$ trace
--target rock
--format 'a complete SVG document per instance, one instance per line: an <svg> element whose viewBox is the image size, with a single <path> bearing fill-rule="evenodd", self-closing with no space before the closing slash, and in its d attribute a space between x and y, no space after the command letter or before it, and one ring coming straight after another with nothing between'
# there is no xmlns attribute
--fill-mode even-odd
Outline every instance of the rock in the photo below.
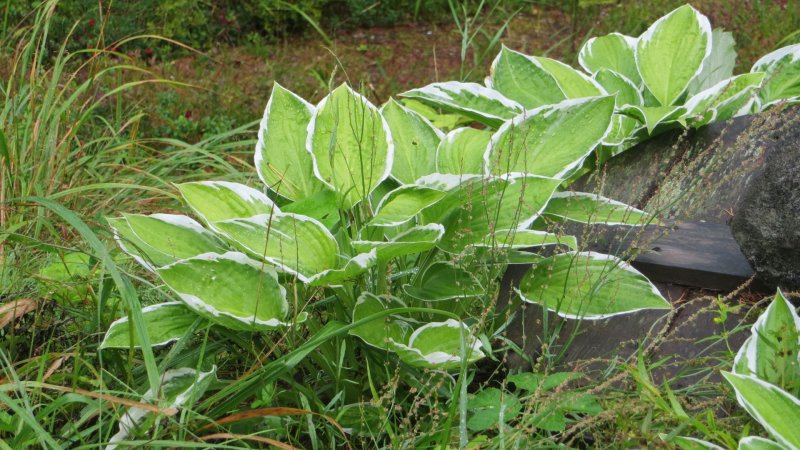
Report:
<svg viewBox="0 0 800 450"><path fill-rule="evenodd" d="M789 289L800 289L800 146L800 106L784 110L776 109L758 115L741 117L695 130L673 130L643 143L610 160L597 170L573 184L572 190L598 193L657 214L664 219L680 222L708 222L731 225L733 235L761 282L772 288L779 286Z"/></svg>
<svg viewBox="0 0 800 450"><path fill-rule="evenodd" d="M800 124L796 124L785 132L775 136L774 147L779 150L771 152L767 155L762 174L753 180L738 206L738 210L732 221L732 233L762 282L770 286L790 290L800 290Z"/></svg>

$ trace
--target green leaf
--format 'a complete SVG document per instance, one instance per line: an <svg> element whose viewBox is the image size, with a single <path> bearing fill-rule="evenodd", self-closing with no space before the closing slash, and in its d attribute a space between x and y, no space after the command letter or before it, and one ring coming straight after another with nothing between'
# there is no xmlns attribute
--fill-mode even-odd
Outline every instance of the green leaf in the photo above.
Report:
<svg viewBox="0 0 800 450"><path fill-rule="evenodd" d="M446 196L446 192L438 189L417 185L404 185L388 193L380 202L377 207L377 211L370 224L373 226L385 226L390 227L400 225L412 219L424 209L434 204Z"/></svg>
<svg viewBox="0 0 800 450"><path fill-rule="evenodd" d="M758 72L739 75L722 81L711 87L689 98L684 105L689 116L700 116L700 118L690 120L691 126L700 126L715 121L724 121L737 116L749 113L754 100L756 89L760 86L765 74Z"/></svg>
<svg viewBox="0 0 800 450"><path fill-rule="evenodd" d="M651 25L638 40L636 52L637 67L645 85L663 107L674 105L685 92L691 81L702 72L703 64L711 53L712 33L708 19L688 4L674 10Z"/></svg>
<svg viewBox="0 0 800 450"><path fill-rule="evenodd" d="M683 106L671 106L641 107L633 105L627 105L621 108L621 112L636 119L640 122L645 124L648 133L652 134L657 127L675 123L683 117L686 113L686 108Z"/></svg>
<svg viewBox="0 0 800 450"><path fill-rule="evenodd" d="M611 129L602 142L600 148L611 148L612 152L610 156L614 156L638 143L637 138L637 134L644 128L638 120L632 117L622 114L614 114L612 117L612 124ZM600 154L599 148L597 153Z"/></svg>
<svg viewBox="0 0 800 450"><path fill-rule="evenodd" d="M451 191L443 201L440 209L438 204L433 206L431 211L424 211L423 216L427 219L434 217L434 212L441 215L438 219L429 221L443 224L446 230L439 247L447 252L456 253L460 252L468 246L485 242L486 237L500 230L525 229L538 217L554 191L561 183L560 179L521 174L509 174L497 177L488 177L482 180L475 180L465 186ZM448 210L443 208L450 205Z"/></svg>
<svg viewBox="0 0 800 450"><path fill-rule="evenodd" d="M596 194L570 191L564 191L553 194L545 209L543 214L552 218L563 219L583 223L597 223L609 225L636 225L643 226L655 221L653 216L645 212L620 202L603 197Z"/></svg>
<svg viewBox="0 0 800 450"><path fill-rule="evenodd" d="M448 133L441 141L437 150L437 172L448 174L484 174L483 166L484 162L484 154L491 138L492 133L486 130L481 130L473 128L458 128Z"/></svg>
<svg viewBox="0 0 800 450"><path fill-rule="evenodd" d="M760 92L760 96L764 108L776 103L784 102L795 102L800 100L800 44L795 44L774 51L760 58L754 65L751 72L765 72L765 80Z"/></svg>
<svg viewBox="0 0 800 450"><path fill-rule="evenodd" d="M368 437L373 439L377 439L385 432L387 417L387 412L383 407L367 402L361 402L347 405L341 408L337 414L335 420L343 429L347 433L352 435Z"/></svg>
<svg viewBox="0 0 800 450"><path fill-rule="evenodd" d="M312 105L275 82L260 125L255 153L255 166L262 181L272 190L289 199L300 199L308 197L326 189L322 182L314 176L312 155L306 150L307 129L315 110Z"/></svg>
<svg viewBox="0 0 800 450"><path fill-rule="evenodd" d="M373 249L376 249L378 259L384 261L401 256L419 254L434 248L441 239L445 231L444 227L438 224L429 224L414 227L399 234L386 242L355 240L350 243L356 251L362 253L368 252Z"/></svg>
<svg viewBox="0 0 800 450"><path fill-rule="evenodd" d="M308 280L309 285L314 286L337 286L364 273L376 264L378 260L377 249L372 249L370 252L359 254L351 258L344 263L340 269L333 269L324 271L315 275Z"/></svg>
<svg viewBox="0 0 800 450"><path fill-rule="evenodd" d="M734 362L734 372L745 375L754 375L763 380L794 393L800 393L800 318L789 301L783 295L779 289L777 294L765 312L761 315L752 328L752 335L739 351Z"/></svg>
<svg viewBox="0 0 800 450"><path fill-rule="evenodd" d="M607 96L564 101L558 104L544 106L524 113L507 122L493 135L485 155L485 161L491 173L496 175L513 172L527 173L556 178L566 178L582 164L584 160L603 139L611 128L611 119L614 109L614 97Z"/></svg>
<svg viewBox="0 0 800 450"><path fill-rule="evenodd" d="M591 320L595 320L645 309L670 309L670 305L644 276L628 264L621 260L612 256L591 252L569 252L547 258L526 273L520 283L518 292L524 301L538 304L565 318Z"/></svg>
<svg viewBox="0 0 800 450"><path fill-rule="evenodd" d="M547 71L554 77L567 99L575 99L589 97L604 96L606 93L603 88L592 79L585 74L575 69L568 65L556 60L544 57L532 57Z"/></svg>
<svg viewBox="0 0 800 450"><path fill-rule="evenodd" d="M284 206L281 212L293 213L313 218L317 220L329 229L333 229L340 220L339 211L336 206L336 194L328 189L317 193L309 197L304 198Z"/></svg>
<svg viewBox="0 0 800 450"><path fill-rule="evenodd" d="M518 102L527 109L531 109L541 106L560 102L567 98L555 78L539 62L536 58L521 53L503 46L491 66L491 87L507 97Z"/></svg>
<svg viewBox="0 0 800 450"><path fill-rule="evenodd" d="M68 252L61 255L57 255L55 260L41 268L35 278L40 286L40 295L46 296L55 300L61 304L72 306L76 306L90 298L89 291L91 283L90 276L93 270L98 264L97 260L82 252ZM2 263L0 263L0 274L3 270Z"/></svg>
<svg viewBox="0 0 800 450"><path fill-rule="evenodd" d="M496 388L485 388L470 397L467 404L467 408L470 412L467 426L471 431L475 432L487 430L509 422L517 417L522 410L522 404L516 396L512 394Z"/></svg>
<svg viewBox="0 0 800 450"><path fill-rule="evenodd" d="M370 345L387 350L392 347L391 341L406 343L411 333L411 327L407 322L396 316L388 316L380 320L372 321L351 329L348 333L360 338ZM353 309L352 321L356 322L377 313L390 309L405 306L399 299L383 297L379 297L368 292L363 292L359 297Z"/></svg>
<svg viewBox="0 0 800 450"><path fill-rule="evenodd" d="M449 130L472 121L459 114L441 114L434 108L416 100L410 99L404 99L402 102L404 106L421 115L431 122L436 128L443 130Z"/></svg>
<svg viewBox="0 0 800 450"><path fill-rule="evenodd" d="M244 218L262 214L268 214L279 211L272 201L262 192L241 184L222 181L202 181L185 183L177 185L187 204L207 223L237 218Z"/></svg>
<svg viewBox="0 0 800 450"><path fill-rule="evenodd" d="M467 363L472 363L484 357L481 341L475 338L466 325L453 319L449 319L444 322L430 322L415 330L410 337L407 345L393 341L393 346L392 350L396 352L402 361L410 365L435 369L447 370L460 368L462 361L462 338L464 342L467 356Z"/></svg>
<svg viewBox="0 0 800 450"><path fill-rule="evenodd" d="M507 380L515 384L518 389L522 389L531 392L535 392L539 390L551 391L563 385L568 381L575 379L580 378L582 374L574 372L556 372L545 376L544 374L527 372L507 376Z"/></svg>
<svg viewBox="0 0 800 450"><path fill-rule="evenodd" d="M313 154L315 175L338 194L342 209L348 209L367 197L369 193L390 174L394 151L392 137L388 125L374 105L343 83L320 102L309 126L307 149Z"/></svg>
<svg viewBox="0 0 800 450"><path fill-rule="evenodd" d="M214 227L223 235L254 256L262 259L288 273L297 275L302 282L308 282L311 277L326 270L339 268L339 248L334 236L318 221L309 217L290 213L277 213L270 215L261 215L243 219L234 219L213 223Z"/></svg>
<svg viewBox="0 0 800 450"><path fill-rule="evenodd" d="M508 229L504 230L498 230L485 237L483 241L472 245L479 247L486 247L496 249L520 249L551 245L564 245L574 250L577 250L577 240L575 236L558 234L535 230L513 229Z"/></svg>
<svg viewBox="0 0 800 450"><path fill-rule="evenodd" d="M616 72L606 69L601 69L595 73L594 78L610 95L615 95L615 104L617 108L627 105L637 105L641 106L645 103L641 93L631 80L624 76Z"/></svg>
<svg viewBox="0 0 800 450"><path fill-rule="evenodd" d="M161 383L157 390L150 388L142 395L142 401L149 403L158 400L161 407L178 409L186 407L191 407L194 402L200 399L207 388L215 379L216 365L207 372L198 371L191 368L184 368L169 370L162 375L160 381ZM156 414L140 408L130 407L120 420L118 432L108 440L109 448L116 448L118 442L140 435L144 435L151 427L157 418Z"/></svg>
<svg viewBox="0 0 800 450"><path fill-rule="evenodd" d="M138 262L150 270L187 258L210 252L225 251L226 247L224 243L194 220L186 216L169 214L154 214L149 216L134 214L127 214L122 218L108 219L109 223L115 232L115 237L121 248Z"/></svg>
<svg viewBox="0 0 800 450"><path fill-rule="evenodd" d="M608 69L601 69L594 74L595 80L610 94L615 96L615 105L618 110L626 105L643 106L644 100L640 91L633 83L633 82L624 76ZM635 118L615 113L612 117L612 129L602 142L607 145L623 145L640 129L640 122Z"/></svg>
<svg viewBox="0 0 800 450"><path fill-rule="evenodd" d="M388 103L381 108L381 113L387 122L391 132L394 143L394 158L391 176L402 184L411 184L420 177L436 172L436 150L444 136L442 132L436 128L426 119L417 113L403 106L391 98Z"/></svg>
<svg viewBox="0 0 800 450"><path fill-rule="evenodd" d="M414 285L407 284L403 286L404 292L413 298L424 301L442 301L446 300L475 298L485 295L486 291L472 273L449 262L436 262L428 267Z"/></svg>
<svg viewBox="0 0 800 450"><path fill-rule="evenodd" d="M637 39L618 33L613 33L606 35L589 39L581 49L578 56L579 64L589 73L595 74L604 69L623 75L637 85L641 85L641 80L636 63L636 54Z"/></svg>
<svg viewBox="0 0 800 450"><path fill-rule="evenodd" d="M169 302L149 306L142 309L142 314L149 338L153 347L166 345L181 338L192 326L199 317L180 302ZM111 323L99 348L128 348L132 347L139 348L140 344L134 330L131 329L127 315Z"/></svg>
<svg viewBox="0 0 800 450"><path fill-rule="evenodd" d="M156 270L163 280L179 296L183 303L198 314L213 322L235 330L247 331L270 330L288 323L282 322L288 312L285 289L278 283L276 273L241 253L229 252L224 254L209 253L182 260Z"/></svg>
<svg viewBox="0 0 800 450"><path fill-rule="evenodd" d="M710 54L703 64L702 70L698 76L693 79L688 88L688 92L690 96L707 89L715 85L724 80L732 77L737 57L733 35L720 29L714 29L712 33L712 49Z"/></svg>
<svg viewBox="0 0 800 450"><path fill-rule="evenodd" d="M404 97L415 99L431 104L442 109L460 114L476 121L492 127L498 127L505 121L522 112L524 108L518 103L509 99L498 92L475 83L466 83L451 81L447 82L434 83L424 87L407 91L400 95Z"/></svg>
<svg viewBox="0 0 800 450"><path fill-rule="evenodd" d="M800 421L800 400L780 388L754 376L748 376L725 372L721 373L733 387L736 392L738 401L747 411L752 416L781 444L789 448L795 449L800 448L800 429L797 425Z"/></svg>
<svg viewBox="0 0 800 450"><path fill-rule="evenodd" d="M784 450L786 448L777 443L768 439L754 436L749 436L743 438L739 441L738 450Z"/></svg>
<svg viewBox="0 0 800 450"><path fill-rule="evenodd" d="M562 396L566 397L561 401L561 406L563 410L578 413L594 415L598 414L604 410L595 396L587 393L573 392L567 392Z"/></svg>

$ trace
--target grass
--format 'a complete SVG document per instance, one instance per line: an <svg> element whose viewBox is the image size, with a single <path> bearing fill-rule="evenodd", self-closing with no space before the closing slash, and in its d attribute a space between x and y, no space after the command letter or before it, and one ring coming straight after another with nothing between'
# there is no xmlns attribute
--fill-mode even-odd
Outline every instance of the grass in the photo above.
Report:
<svg viewBox="0 0 800 450"><path fill-rule="evenodd" d="M316 41L287 42L274 48L225 49L213 54L148 65L113 51L119 42L73 53L50 52L49 29L56 2L49 1L39 8L29 24L8 33L1 44L4 59L0 129L0 300L6 309L0 309L0 448L95 448L111 439L126 408L136 406L163 413L147 437L131 443L150 447L247 448L266 446L316 448L454 448L471 445L475 448L588 447L649 445L660 432L693 431L724 445L736 441L745 416L717 417L732 405L727 389L709 378L718 368L728 368L733 355L710 355L701 383L676 391L668 390L672 380L654 383L651 373L659 361L604 361L604 383L584 377L581 391L596 398L604 411L596 414L568 413L565 430L544 431L537 419L576 388L565 381L550 391L518 392L525 412L496 435L466 430L470 396L490 388L510 390L502 362L515 352L512 341L498 335L493 359L473 371L462 370L457 379L440 373L404 368L378 351L348 352L347 332L356 325L333 321L331 299L314 297L316 316L299 333L251 335L198 324L172 347L142 351L100 351L98 345L111 321L128 313L143 337L139 306L169 300L156 281L139 271L116 250L104 218L125 211L149 212L178 205L174 183L213 178L256 184L251 159L256 123L272 78L308 97L327 91L327 78L338 57L353 79L363 79L377 100L424 81L479 74L501 37L524 50L549 49L555 54L569 54L571 44L588 33L581 19L552 23L553 11L524 10L508 21L452 7L458 26L432 26L430 44L420 48L419 37L427 27L393 30L368 30L364 36L334 37L334 57ZM191 406L175 412L159 402L143 404L142 394L168 369L188 366L206 371L216 364L218 381ZM658 2L658 8L631 11L605 6L588 8L589 14L607 15L603 26L634 31L671 4ZM798 19L794 10L781 17L764 3L748 2L767 25L749 35L738 30L740 41L777 42L786 22ZM532 362L535 372L549 374L557 369L544 358ZM379 433L365 427L346 434L342 429L378 422ZM60 276L47 275L46 267L55 267ZM362 403L353 413L342 407ZM550 33L549 40L526 41ZM734 15L729 23L744 29Z"/></svg>

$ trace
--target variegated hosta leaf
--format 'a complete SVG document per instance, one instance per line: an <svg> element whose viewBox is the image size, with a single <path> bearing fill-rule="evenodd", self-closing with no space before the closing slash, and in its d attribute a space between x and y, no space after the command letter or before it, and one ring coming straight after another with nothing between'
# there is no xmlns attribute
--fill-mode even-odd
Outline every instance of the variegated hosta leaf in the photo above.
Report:
<svg viewBox="0 0 800 450"><path fill-rule="evenodd" d="M607 94L604 89L592 79L581 71L575 69L568 65L556 60L544 57L533 57L541 64L543 68L553 76L567 99L575 99L589 97L603 96Z"/></svg>
<svg viewBox="0 0 800 450"><path fill-rule="evenodd" d="M291 200L306 198L326 189L322 182L314 176L312 156L306 149L307 128L315 111L314 107L303 99L275 82L261 122L255 152L255 166L260 178L270 189Z"/></svg>
<svg viewBox="0 0 800 450"><path fill-rule="evenodd" d="M603 139L611 128L611 121L615 102L613 96L604 96L565 101L555 105L548 105L522 113L504 124L492 137L485 154L485 161L490 173L497 175L514 172L526 173L559 178L566 178L582 164L584 160Z"/></svg>
<svg viewBox="0 0 800 450"><path fill-rule="evenodd" d="M779 290L771 304L752 327L752 334L738 352L734 364L734 372L745 375L756 375L761 379L778 386L792 393L800 393L800 318L793 307Z"/></svg>
<svg viewBox="0 0 800 450"><path fill-rule="evenodd" d="M726 372L721 373L733 387L740 405L763 426L775 440L787 448L794 449L800 448L800 429L797 425L800 421L800 400L776 386L751 375L742 375Z"/></svg>
<svg viewBox="0 0 800 450"><path fill-rule="evenodd" d="M401 102L404 106L426 118L433 125L437 128L443 130L450 130L470 122L472 120L459 114L440 113L437 109L417 100L409 99L405 99Z"/></svg>
<svg viewBox="0 0 800 450"><path fill-rule="evenodd" d="M675 104L685 92L691 81L701 73L704 62L711 53L712 39L712 31L707 18L688 4L676 9L652 24L638 40L636 52L637 67L645 85L662 106L670 106Z"/></svg>
<svg viewBox="0 0 800 450"><path fill-rule="evenodd" d="M368 252L359 254L351 258L342 264L341 268L328 270L321 272L308 279L309 286L337 286L358 276L364 273L376 264L378 260L377 249L373 249Z"/></svg>
<svg viewBox="0 0 800 450"><path fill-rule="evenodd" d="M370 224L373 226L397 226L409 221L427 207L434 204L442 199L447 194L443 190L419 185L404 185L388 193L381 201L377 207L377 211Z"/></svg>
<svg viewBox="0 0 800 450"><path fill-rule="evenodd" d="M203 181L179 184L177 186L188 205L207 223L237 218L242 218L262 214L268 214L279 211L276 205L262 192L241 184L222 181Z"/></svg>
<svg viewBox="0 0 800 450"><path fill-rule="evenodd" d="M408 255L419 254L434 248L441 239L444 234L445 230L443 226L438 224L428 224L414 227L395 236L388 241L368 241L360 240L352 241L351 244L356 251L362 253L368 252L374 248L377 252L377 256L379 260L388 260L396 257Z"/></svg>
<svg viewBox="0 0 800 450"><path fill-rule="evenodd" d="M670 309L670 305L648 279L628 264L613 256L591 252L568 252L542 260L537 266L528 271L521 281L518 291L524 301L538 304L562 317L574 319L594 320L637 311L644 309Z"/></svg>
<svg viewBox="0 0 800 450"><path fill-rule="evenodd" d="M313 218L317 220L329 229L334 229L335 225L340 221L339 211L336 203L336 194L332 191L326 189L309 197L301 199L284 206L282 211L288 213L293 213Z"/></svg>
<svg viewBox="0 0 800 450"><path fill-rule="evenodd" d="M705 61L702 69L699 75L692 80L687 90L689 95L692 96L717 84L722 81L732 77L737 55L735 47L735 42L732 33L724 31L720 29L714 29L712 33L712 48L711 53Z"/></svg>
<svg viewBox="0 0 800 450"><path fill-rule="evenodd" d="M211 321L232 329L246 331L269 330L288 323L283 322L288 312L285 289L278 283L277 275L273 270L262 267L263 263L252 260L242 253L230 252L223 254L209 253L182 260L156 270L162 279L180 298L189 308Z"/></svg>
<svg viewBox="0 0 800 450"><path fill-rule="evenodd" d="M468 246L483 242L486 237L497 230L518 229L527 228L539 215L554 191L562 183L560 179L521 174L510 174L497 177L488 177L483 180L475 180L464 187L451 191L445 199L422 213L428 222L441 223L446 230L439 247L447 252L458 253ZM439 214L437 219L434 213Z"/></svg>
<svg viewBox="0 0 800 450"><path fill-rule="evenodd" d="M531 109L541 106L561 102L567 98L555 78L542 65L536 58L521 53L502 46L501 50L491 65L491 87L509 98L518 102L527 109Z"/></svg>
<svg viewBox="0 0 800 450"><path fill-rule="evenodd" d="M644 104L644 100L641 93L631 80L616 72L606 69L601 69L594 74L595 80L604 87L608 93L615 96L615 106L618 109L626 105L633 105L640 106ZM615 113L612 117L612 129L602 143L608 145L620 145L625 143L641 126L640 122L636 119L622 114Z"/></svg>
<svg viewBox="0 0 800 450"><path fill-rule="evenodd" d="M764 73L756 72L736 76L722 81L688 99L684 106L687 110L687 116L698 116L698 118L689 120L692 126L700 126L715 121L724 121L736 116L749 112L749 107L754 99L755 91L761 83L764 77Z"/></svg>
<svg viewBox="0 0 800 450"><path fill-rule="evenodd" d="M390 316L366 323L350 330L349 334L359 337L370 345L387 350L392 347L391 341L400 342L407 342L412 331L411 326L400 317ZM376 314L391 308L406 307L399 299L376 296L368 292L363 292L358 299L353 310L352 319L354 323L371 315Z"/></svg>
<svg viewBox="0 0 800 450"><path fill-rule="evenodd" d="M436 172L436 151L440 141L444 138L444 134L421 115L405 107L391 98L388 103L382 107L381 112L389 126L394 143L394 158L391 176L402 184L411 184L420 177Z"/></svg>
<svg viewBox="0 0 800 450"><path fill-rule="evenodd" d="M564 245L573 250L577 250L577 240L575 236L567 235L561 235L542 231L532 230L508 229L506 230L498 230L491 234L485 237L481 243L473 244L477 247L485 247L504 250L511 249L520 249L552 245Z"/></svg>
<svg viewBox="0 0 800 450"><path fill-rule="evenodd" d="M278 213L270 215L261 215L248 218L234 219L213 223L214 228L244 250L256 257L262 258L285 272L297 275L300 280L306 282L313 276L326 270L339 268L339 249L335 238L326 227L316 220L302 215L287 213Z"/></svg>
<svg viewBox="0 0 800 450"><path fill-rule="evenodd" d="M615 113L612 117L612 124L611 129L602 142L600 148L605 147L612 148L611 156L618 154L638 143L637 134L641 132L645 127L635 118L622 114ZM601 159L600 163L608 159L602 159L604 156L599 149L597 152Z"/></svg>
<svg viewBox="0 0 800 450"><path fill-rule="evenodd" d="M607 35L589 39L581 49L579 55L579 64L588 72L594 74L604 69L623 75L637 85L641 85L641 80L636 63L635 53L638 39L618 33L612 33Z"/></svg>
<svg viewBox="0 0 800 450"><path fill-rule="evenodd" d="M447 262L438 262L429 266L414 285L407 284L402 287L405 293L416 299L426 301L442 301L447 300L473 298L485 295L486 291L479 282L471 273L464 269Z"/></svg>
<svg viewBox="0 0 800 450"><path fill-rule="evenodd" d="M466 356L467 363L472 363L484 357L482 342L474 337L466 325L453 319L449 319L444 322L431 322L415 330L411 336L407 345L393 341L392 350L398 354L403 362L413 366L444 370L459 369L462 363L462 357Z"/></svg>
<svg viewBox="0 0 800 450"><path fill-rule="evenodd" d="M751 72L765 72L764 84L761 89L760 96L764 108L783 101L792 102L800 101L800 44L795 44L774 51L760 58L754 65Z"/></svg>
<svg viewBox="0 0 800 450"><path fill-rule="evenodd" d="M226 245L213 234L204 228L196 221L186 216L169 214L157 214L149 215L127 214L120 218L107 219L109 223L115 232L115 237L122 249L149 270L172 263L178 260L198 255L203 253L225 251Z"/></svg>
<svg viewBox="0 0 800 450"><path fill-rule="evenodd" d="M621 108L621 112L634 118L645 125L648 133L652 134L655 129L660 126L666 126L678 123L686 114L687 109L683 106L669 106L641 107L633 105L627 105Z"/></svg>
<svg viewBox="0 0 800 450"><path fill-rule="evenodd" d="M475 83L466 83L452 81L446 82L434 83L424 87L404 92L401 96L419 100L449 111L458 113L476 121L492 127L498 127L505 121L522 112L524 108L518 103L509 99L500 93L494 90Z"/></svg>
<svg viewBox="0 0 800 450"><path fill-rule="evenodd" d="M786 450L785 448L776 442L764 438L753 436L749 436L743 438L739 441L738 450Z"/></svg>
<svg viewBox="0 0 800 450"><path fill-rule="evenodd" d="M208 386L215 380L216 366L213 366L207 373L190 368L167 370L161 377L161 384L156 391L152 388L145 392L142 398L142 402L150 402L159 399L159 404L172 409L174 414L181 408L191 405L201 398ZM120 420L118 432L110 438L106 450L116 449L121 442L146 433L150 429L157 417L154 413L140 408L130 407Z"/></svg>
<svg viewBox="0 0 800 450"><path fill-rule="evenodd" d="M543 214L552 218L562 219L585 223L596 223L610 225L637 225L642 226L654 221L653 216L645 212L620 202L616 201L591 193L566 191L553 194L545 209Z"/></svg>
<svg viewBox="0 0 800 450"><path fill-rule="evenodd" d="M394 153L394 146L388 125L374 105L343 83L321 101L309 125L308 134L307 149L313 154L315 175L338 194L343 209L348 209L362 200L390 174Z"/></svg>
<svg viewBox="0 0 800 450"><path fill-rule="evenodd" d="M442 139L437 150L437 172L445 174L483 174L484 154L492 135L490 131L471 128L458 128L451 131Z"/></svg>
<svg viewBox="0 0 800 450"><path fill-rule="evenodd" d="M644 105L644 100L640 91L632 81L623 75L607 69L601 69L594 74L594 79L611 95L615 95L615 104L618 108L627 105Z"/></svg>
<svg viewBox="0 0 800 450"><path fill-rule="evenodd" d="M148 306L142 309L142 315L151 345L155 347L165 345L181 338L190 328L199 317L180 302L169 302ZM99 348L127 348L131 347L140 348L139 340L136 334L135 327L131 327L127 315L111 323Z"/></svg>

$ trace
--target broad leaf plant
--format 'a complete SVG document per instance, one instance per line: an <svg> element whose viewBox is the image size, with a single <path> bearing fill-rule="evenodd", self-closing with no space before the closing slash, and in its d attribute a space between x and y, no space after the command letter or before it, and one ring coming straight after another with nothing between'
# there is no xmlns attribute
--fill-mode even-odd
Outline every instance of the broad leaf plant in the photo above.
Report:
<svg viewBox="0 0 800 450"><path fill-rule="evenodd" d="M353 342L391 354L408 366L451 372L491 354L490 341L478 335L481 314L492 309L501 276L510 264L534 263L516 288L519 300L536 304L567 319L594 320L644 309L670 309L670 305L644 276L618 257L579 250L575 236L554 233L544 225L556 221L640 225L656 220L643 211L594 194L564 190L594 160L608 158L667 128L697 126L800 100L800 44L780 49L759 60L750 73L732 76L734 54L731 34L711 29L707 18L686 4L658 20L639 38L614 33L589 40L580 52L580 65L585 72L550 58L531 56L503 47L484 84L449 81L411 90L379 107L344 83L315 105L275 83L261 122L253 161L262 185L256 187L224 181L189 182L177 186L193 217L176 214L128 214L109 220L121 248L175 292L175 301L148 306L142 312L152 345L163 346L186 334L198 316L212 324L240 332L281 332L303 324L322 307L341 311L337 319L359 324L350 330ZM103 348L128 348L139 343L126 317L113 322L102 343ZM461 117L446 122L434 108ZM433 123L467 124L447 129Z"/></svg>

